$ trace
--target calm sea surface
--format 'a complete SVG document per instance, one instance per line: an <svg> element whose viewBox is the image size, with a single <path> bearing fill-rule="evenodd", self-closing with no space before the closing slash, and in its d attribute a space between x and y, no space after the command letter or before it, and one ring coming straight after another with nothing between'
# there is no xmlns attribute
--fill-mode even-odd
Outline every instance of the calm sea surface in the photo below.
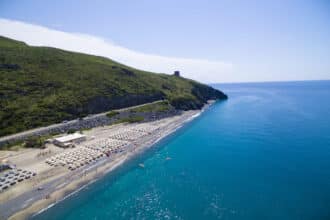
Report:
<svg viewBox="0 0 330 220"><path fill-rule="evenodd" d="M263 219L279 220L330 219L330 81L319 81L317 82L304 82L214 85L229 95L228 101L216 103L199 117L176 133L160 143L152 150L140 156L119 169L116 173L110 174L41 214L34 219L66 219L70 220L87 219L225 219L233 220L240 219L256 220ZM144 169L138 167L139 162L146 164ZM171 161L165 158L172 157Z"/></svg>

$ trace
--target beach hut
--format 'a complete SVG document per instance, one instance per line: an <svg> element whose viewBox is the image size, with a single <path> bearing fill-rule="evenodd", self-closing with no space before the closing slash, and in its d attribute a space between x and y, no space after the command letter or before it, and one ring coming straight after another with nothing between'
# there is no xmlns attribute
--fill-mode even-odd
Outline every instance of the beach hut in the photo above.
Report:
<svg viewBox="0 0 330 220"><path fill-rule="evenodd" d="M54 139L53 143L58 146L63 147L68 147L74 144L77 144L82 142L86 140L86 136L82 134L78 133L73 133L75 134L71 134L57 138Z"/></svg>

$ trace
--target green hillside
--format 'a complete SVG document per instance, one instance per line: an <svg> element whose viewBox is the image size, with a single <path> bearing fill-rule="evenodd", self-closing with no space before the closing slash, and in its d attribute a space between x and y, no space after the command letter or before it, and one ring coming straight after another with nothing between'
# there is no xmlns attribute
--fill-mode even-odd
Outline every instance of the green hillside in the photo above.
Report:
<svg viewBox="0 0 330 220"><path fill-rule="evenodd" d="M194 81L180 77L163 74L156 74L135 69L121 64L106 58L71 52L53 48L43 47L32 47L20 42L6 38L0 36L0 136L50 124L112 109L135 105L162 99L168 99L171 104L178 109L188 110L201 108L207 99L223 99L228 98L222 92Z"/></svg>

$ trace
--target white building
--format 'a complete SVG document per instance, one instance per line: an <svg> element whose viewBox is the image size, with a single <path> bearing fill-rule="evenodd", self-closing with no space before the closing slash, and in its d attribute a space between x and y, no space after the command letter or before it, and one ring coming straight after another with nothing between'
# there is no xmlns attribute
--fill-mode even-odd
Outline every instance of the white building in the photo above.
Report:
<svg viewBox="0 0 330 220"><path fill-rule="evenodd" d="M58 146L63 147L67 147L73 144L77 144L82 142L86 140L86 136L82 134L78 133L74 133L72 134L71 134L57 138L54 139L53 143Z"/></svg>

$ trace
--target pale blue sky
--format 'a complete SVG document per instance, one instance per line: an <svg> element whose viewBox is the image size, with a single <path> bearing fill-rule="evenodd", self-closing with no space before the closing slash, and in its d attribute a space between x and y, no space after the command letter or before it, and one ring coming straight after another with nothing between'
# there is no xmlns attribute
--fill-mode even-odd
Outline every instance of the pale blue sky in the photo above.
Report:
<svg viewBox="0 0 330 220"><path fill-rule="evenodd" d="M123 47L146 54L194 59L199 59L222 62L231 64L232 68L218 73L217 77L210 78L211 81L268 81L318 79L330 79L330 1L302 1L287 0L267 1L251 1L245 0L239 1L227 0L229 1L159 0L75 1L63 0L52 1L22 0L0 0L0 18L30 23L65 32L87 34L105 39Z"/></svg>

